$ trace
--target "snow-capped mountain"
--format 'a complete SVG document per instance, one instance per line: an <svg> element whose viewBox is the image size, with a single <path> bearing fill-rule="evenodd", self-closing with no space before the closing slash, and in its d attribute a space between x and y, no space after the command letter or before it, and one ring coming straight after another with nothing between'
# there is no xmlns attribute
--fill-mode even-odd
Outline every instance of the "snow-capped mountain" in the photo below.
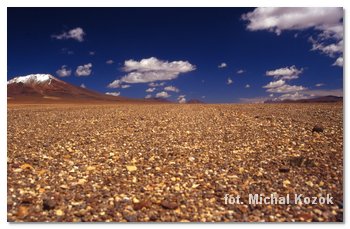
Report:
<svg viewBox="0 0 350 229"><path fill-rule="evenodd" d="M121 101L127 98L106 95L84 88L72 85L57 78L49 74L31 74L26 76L19 76L12 79L7 82L7 96L11 101L15 100L19 101L20 100L49 100L59 100L63 101L70 100L102 100Z"/></svg>

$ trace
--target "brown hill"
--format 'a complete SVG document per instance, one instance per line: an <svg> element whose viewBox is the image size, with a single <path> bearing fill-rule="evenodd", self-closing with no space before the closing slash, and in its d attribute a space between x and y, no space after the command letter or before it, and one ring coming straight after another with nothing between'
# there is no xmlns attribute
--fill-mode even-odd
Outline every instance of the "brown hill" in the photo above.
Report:
<svg viewBox="0 0 350 229"><path fill-rule="evenodd" d="M70 102L77 103L75 102L92 103L97 102L99 103L104 102L108 103L121 102L147 102L146 100L140 99L133 99L120 96L115 96L103 94L84 88L72 85L48 74L31 74L31 75L16 77L7 82L7 92L8 102L13 103L63 103Z"/></svg>

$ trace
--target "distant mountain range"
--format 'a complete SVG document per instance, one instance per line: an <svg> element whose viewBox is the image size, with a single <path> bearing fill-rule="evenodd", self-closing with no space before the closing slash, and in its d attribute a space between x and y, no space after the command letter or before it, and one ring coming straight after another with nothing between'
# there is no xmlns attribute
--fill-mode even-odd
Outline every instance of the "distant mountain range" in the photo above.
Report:
<svg viewBox="0 0 350 229"><path fill-rule="evenodd" d="M267 100L263 103L328 103L337 102L341 102L343 101L343 97L341 97L329 95L330 96L324 96L312 98L307 99L291 100Z"/></svg>

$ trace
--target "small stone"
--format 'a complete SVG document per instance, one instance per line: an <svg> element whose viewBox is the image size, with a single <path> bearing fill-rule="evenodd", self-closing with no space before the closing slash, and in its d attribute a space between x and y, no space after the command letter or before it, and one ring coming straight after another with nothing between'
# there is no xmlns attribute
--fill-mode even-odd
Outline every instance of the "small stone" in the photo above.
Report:
<svg viewBox="0 0 350 229"><path fill-rule="evenodd" d="M88 171L92 171L96 169L96 167L94 166L89 166L85 169Z"/></svg>
<svg viewBox="0 0 350 229"><path fill-rule="evenodd" d="M135 196L133 199L133 203L136 203L134 204L139 203L140 203L140 202Z"/></svg>
<svg viewBox="0 0 350 229"><path fill-rule="evenodd" d="M284 180L283 182L283 186L286 187L292 183L288 180Z"/></svg>
<svg viewBox="0 0 350 229"><path fill-rule="evenodd" d="M137 222L137 215L132 213L124 213L123 216L125 219L126 220L129 222Z"/></svg>
<svg viewBox="0 0 350 229"><path fill-rule="evenodd" d="M126 167L129 172L132 172L137 170L137 167L133 165L127 165Z"/></svg>
<svg viewBox="0 0 350 229"><path fill-rule="evenodd" d="M290 171L290 169L286 167L281 167L283 168L279 168L279 172L284 173L286 173Z"/></svg>
<svg viewBox="0 0 350 229"><path fill-rule="evenodd" d="M161 202L161 206L166 209L174 210L174 209L178 208L178 206L177 202L174 201L164 200Z"/></svg>
<svg viewBox="0 0 350 229"><path fill-rule="evenodd" d="M47 211L50 210L54 209L56 205L56 202L54 200L50 199L44 199L43 202L43 210Z"/></svg>
<svg viewBox="0 0 350 229"><path fill-rule="evenodd" d="M28 169L33 169L33 167L29 164L26 163L22 165L19 167L23 170Z"/></svg>
<svg viewBox="0 0 350 229"><path fill-rule="evenodd" d="M55 214L58 216L63 216L64 214L65 213L61 210L59 209L55 211Z"/></svg>
<svg viewBox="0 0 350 229"><path fill-rule="evenodd" d="M138 203L134 203L133 208L133 209L137 211L143 209L141 208L146 208L150 206L151 204L151 202L149 201L141 201Z"/></svg>
<svg viewBox="0 0 350 229"><path fill-rule="evenodd" d="M312 132L315 132L320 133L324 131L324 128L320 125L315 125L312 130Z"/></svg>
<svg viewBox="0 0 350 229"><path fill-rule="evenodd" d="M22 218L28 215L29 214L28 207L29 206L19 206L17 213L18 217L21 217Z"/></svg>

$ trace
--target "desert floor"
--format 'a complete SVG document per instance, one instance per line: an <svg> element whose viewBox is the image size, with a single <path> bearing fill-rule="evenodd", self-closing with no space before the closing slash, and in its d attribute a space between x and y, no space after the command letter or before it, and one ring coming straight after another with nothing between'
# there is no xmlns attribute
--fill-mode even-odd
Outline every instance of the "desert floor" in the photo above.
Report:
<svg viewBox="0 0 350 229"><path fill-rule="evenodd" d="M160 104L153 105L137 104L105 105L22 105L8 104L7 154L8 190L7 197L8 221L115 221L119 222L134 221L249 221L343 221L343 105L334 104L262 104L258 105ZM332 195L334 204L248 205L248 193L268 195L275 193L281 196L299 194L306 196L321 196ZM224 195L240 196L244 204L225 204ZM322 126L312 131L316 124Z"/></svg>

